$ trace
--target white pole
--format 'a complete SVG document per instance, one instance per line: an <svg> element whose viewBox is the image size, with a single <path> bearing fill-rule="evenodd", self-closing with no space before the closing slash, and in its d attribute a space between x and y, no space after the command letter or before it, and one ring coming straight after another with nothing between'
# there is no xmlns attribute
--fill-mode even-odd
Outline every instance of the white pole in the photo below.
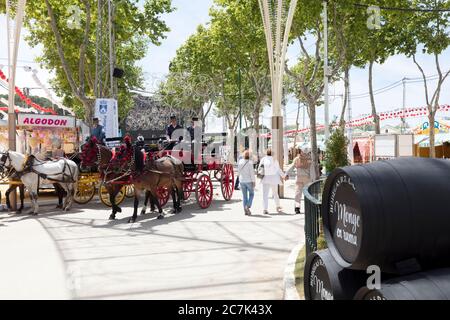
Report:
<svg viewBox="0 0 450 320"><path fill-rule="evenodd" d="M15 96L15 81L17 62L18 51L19 47L21 30L25 11L26 0L19 0L17 4L16 11L15 21L13 30L11 30L10 9L10 5L9 0L6 0L7 20L8 57L9 73L9 89L8 120L8 146L9 150L16 151L16 125L15 102L14 104ZM12 192L10 201L12 209L16 211L17 205L16 196L16 192Z"/></svg>
<svg viewBox="0 0 450 320"><path fill-rule="evenodd" d="M327 0L323 0L323 13L324 35L324 102L325 124L325 140L328 141L330 135L329 120L329 82L328 59L328 21L327 4Z"/></svg>
<svg viewBox="0 0 450 320"><path fill-rule="evenodd" d="M348 96L348 129L349 149L349 158L352 165L354 163L353 144L353 132L351 124L352 118L352 106L351 93L351 89L350 74L349 72L349 77Z"/></svg>

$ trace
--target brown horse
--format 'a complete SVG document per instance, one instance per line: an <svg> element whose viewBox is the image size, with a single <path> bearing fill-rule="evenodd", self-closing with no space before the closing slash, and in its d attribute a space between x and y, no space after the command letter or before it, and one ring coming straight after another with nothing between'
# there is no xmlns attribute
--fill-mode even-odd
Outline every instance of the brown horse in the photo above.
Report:
<svg viewBox="0 0 450 320"><path fill-rule="evenodd" d="M108 179L115 179L121 175L118 173L109 173L106 172L110 166L111 161L113 157L112 151L108 148L98 143L98 142L95 138L90 140L83 146L83 150L81 156L81 166L82 170L87 168L94 171L97 170L103 177L108 174ZM107 189L112 207L112 213L110 216L110 220L114 220L117 212L122 212L122 209L115 203L115 199L117 195L120 191L123 185L119 184L105 184L106 189Z"/></svg>
<svg viewBox="0 0 450 320"><path fill-rule="evenodd" d="M183 175L184 167L181 161L171 157L165 157L158 160L149 160L145 166L140 165L139 161L136 161L136 172L133 178L133 183L135 192L134 205L134 211L133 215L129 220L129 222L134 223L137 218L137 214L139 203L139 198L142 192L146 190L146 200L145 207L149 198L152 204L157 206L159 214L158 219L163 219L164 217L162 209L158 200L157 192L158 188L166 188L167 190L171 190L174 207L174 213L178 213L182 211L181 204L181 199L183 199ZM145 214L146 206L141 213Z"/></svg>
<svg viewBox="0 0 450 320"><path fill-rule="evenodd" d="M169 174L170 175L179 177L183 177L184 173L184 167L183 163L179 160L171 156L167 156L156 160L152 158L146 163L146 169ZM152 198L150 191L147 191L145 197L144 206L141 212L141 215L145 215L149 201L151 206L151 212L155 212L155 207L159 202ZM175 198L177 195L177 190L173 188L167 190L171 190L172 198L174 201L174 213L178 213L181 212L181 199L175 200ZM156 200L158 198L156 195Z"/></svg>

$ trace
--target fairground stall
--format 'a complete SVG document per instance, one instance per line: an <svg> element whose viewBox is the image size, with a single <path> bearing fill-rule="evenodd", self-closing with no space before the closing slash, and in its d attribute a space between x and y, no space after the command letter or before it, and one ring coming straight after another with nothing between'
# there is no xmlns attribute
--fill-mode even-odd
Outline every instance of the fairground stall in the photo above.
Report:
<svg viewBox="0 0 450 320"><path fill-rule="evenodd" d="M49 115L30 113L18 113L17 118L17 136L16 151L26 154L33 154L38 158L43 160L48 158L69 157L78 150L82 138L79 127L75 118L70 116ZM4 150L8 150L8 134L7 121L2 121L0 129L0 147ZM40 189L53 188L52 182L41 180L40 185Z"/></svg>
<svg viewBox="0 0 450 320"><path fill-rule="evenodd" d="M436 158L450 158L450 123L444 120L440 120L435 122L434 128L435 132L435 142ZM430 142L429 138L430 128L428 121L414 130L415 134L415 155L418 157L423 157L428 158L430 154Z"/></svg>
<svg viewBox="0 0 450 320"><path fill-rule="evenodd" d="M22 141L23 153L34 154L40 158L55 157L72 154L77 150L80 143L80 136L75 117L50 115L32 114L18 113L17 130L19 140Z"/></svg>

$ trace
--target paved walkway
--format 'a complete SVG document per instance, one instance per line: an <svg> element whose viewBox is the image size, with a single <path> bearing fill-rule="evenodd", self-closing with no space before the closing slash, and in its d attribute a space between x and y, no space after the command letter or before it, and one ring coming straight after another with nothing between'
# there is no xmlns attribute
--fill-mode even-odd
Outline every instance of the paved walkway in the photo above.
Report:
<svg viewBox="0 0 450 320"><path fill-rule="evenodd" d="M203 212L192 202L185 205L183 213L176 215L168 214L165 220L157 220L155 215L140 216L135 224L126 223L132 212L131 201L125 203L117 221L108 221L109 211L95 200L85 207L75 206L69 214L53 210L54 206L42 206L40 217L18 216L0 213L0 299L22 298L31 299L246 299L281 299L283 292L283 273L290 251L294 246L303 241L303 215L292 215L293 200L281 200L287 214L262 215L262 188L258 187L253 217L246 217L241 210L241 192L236 192L231 202L225 202L218 194L211 208ZM293 187L291 181L286 188L286 195L292 199ZM270 208L275 212L273 201Z"/></svg>

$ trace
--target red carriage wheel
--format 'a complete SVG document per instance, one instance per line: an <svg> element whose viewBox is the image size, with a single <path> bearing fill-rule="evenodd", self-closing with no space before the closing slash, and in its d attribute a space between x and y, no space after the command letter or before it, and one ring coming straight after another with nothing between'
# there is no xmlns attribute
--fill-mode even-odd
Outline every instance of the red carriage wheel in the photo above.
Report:
<svg viewBox="0 0 450 320"><path fill-rule="evenodd" d="M221 189L223 197L226 201L227 201L231 200L234 190L235 185L234 174L233 166L230 164L224 164L222 168L220 183L221 181Z"/></svg>
<svg viewBox="0 0 450 320"><path fill-rule="evenodd" d="M209 208L212 202L213 196L213 187L211 179L208 175L204 174L202 174L198 179L197 181L195 193L196 193L196 198L197 202L200 207L200 208L205 209Z"/></svg>
<svg viewBox="0 0 450 320"><path fill-rule="evenodd" d="M164 187L159 187L157 190L157 196L161 207L163 207L168 203L170 195L170 193L168 189Z"/></svg>
<svg viewBox="0 0 450 320"><path fill-rule="evenodd" d="M184 176L183 189L183 197L184 201L187 201L190 197L193 189L194 179L194 173L192 172L186 172Z"/></svg>

